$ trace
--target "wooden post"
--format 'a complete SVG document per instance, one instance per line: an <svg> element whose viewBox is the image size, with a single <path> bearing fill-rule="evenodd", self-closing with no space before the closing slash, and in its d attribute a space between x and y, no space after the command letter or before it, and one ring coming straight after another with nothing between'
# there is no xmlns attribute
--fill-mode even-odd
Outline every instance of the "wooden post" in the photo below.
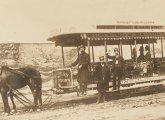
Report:
<svg viewBox="0 0 165 120"><path fill-rule="evenodd" d="M94 56L94 48L92 44L92 51L93 63L92 68L94 74L94 65L95 61ZM94 76L92 79L92 83L94 83Z"/></svg>
<svg viewBox="0 0 165 120"><path fill-rule="evenodd" d="M120 45L118 45L119 55L120 57L121 54Z"/></svg>
<svg viewBox="0 0 165 120"><path fill-rule="evenodd" d="M136 64L137 62L137 43L135 39L135 55L136 53L135 59Z"/></svg>
<svg viewBox="0 0 165 120"><path fill-rule="evenodd" d="M94 56L94 47L92 45L92 53L93 65L93 71L94 69L94 65L95 61Z"/></svg>
<svg viewBox="0 0 165 120"><path fill-rule="evenodd" d="M132 45L130 45L131 53L131 60L132 58L132 53L133 55L132 49Z"/></svg>
<svg viewBox="0 0 165 120"><path fill-rule="evenodd" d="M161 45L162 57L162 61L164 59L163 46L163 39L161 37Z"/></svg>
<svg viewBox="0 0 165 120"><path fill-rule="evenodd" d="M121 55L123 58L123 52L122 45L122 41L120 41L120 43Z"/></svg>
<svg viewBox="0 0 165 120"><path fill-rule="evenodd" d="M62 55L63 63L63 67L65 67L64 54L63 46L61 46L62 50Z"/></svg>
<svg viewBox="0 0 165 120"><path fill-rule="evenodd" d="M91 41L87 40L88 52L88 53L90 57L91 60L90 49L90 42ZM91 62L91 61L90 60L90 62Z"/></svg>
<svg viewBox="0 0 165 120"><path fill-rule="evenodd" d="M155 60L155 51L154 42L153 45L153 57Z"/></svg>
<svg viewBox="0 0 165 120"><path fill-rule="evenodd" d="M90 65L91 63L91 59L90 54L90 42L91 41L87 40L88 52L90 59ZM90 74L91 72L91 65L89 67L90 67Z"/></svg>
<svg viewBox="0 0 165 120"><path fill-rule="evenodd" d="M91 41L87 40L88 52L89 56L90 54L90 42Z"/></svg>
<svg viewBox="0 0 165 120"><path fill-rule="evenodd" d="M150 40L148 40L149 51L150 53Z"/></svg>
<svg viewBox="0 0 165 120"><path fill-rule="evenodd" d="M108 64L107 53L106 55L107 51L107 41L105 39L104 43L105 47L105 60L106 66Z"/></svg>

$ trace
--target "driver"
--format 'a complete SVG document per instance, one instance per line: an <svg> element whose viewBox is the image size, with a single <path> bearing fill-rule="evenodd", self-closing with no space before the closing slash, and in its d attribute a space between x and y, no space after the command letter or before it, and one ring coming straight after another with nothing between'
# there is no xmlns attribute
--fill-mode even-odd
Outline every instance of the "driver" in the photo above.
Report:
<svg viewBox="0 0 165 120"><path fill-rule="evenodd" d="M90 57L85 51L85 46L82 45L78 47L79 53L80 53L75 62L72 63L71 66L76 66L78 63L78 78L77 80L79 84L81 94L84 95L88 94L87 93L87 83L89 80L89 69L90 61Z"/></svg>

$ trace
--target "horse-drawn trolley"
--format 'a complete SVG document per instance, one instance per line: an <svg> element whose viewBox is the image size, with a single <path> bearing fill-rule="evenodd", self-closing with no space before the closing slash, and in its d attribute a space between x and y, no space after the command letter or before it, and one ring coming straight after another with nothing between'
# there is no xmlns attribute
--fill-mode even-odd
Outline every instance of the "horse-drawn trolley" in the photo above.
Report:
<svg viewBox="0 0 165 120"><path fill-rule="evenodd" d="M109 25L107 26L101 25L96 27L98 28L93 32L72 33L64 34L57 35L50 38L47 40L54 42L56 46L61 46L62 52L63 64L63 68L58 70L54 70L55 86L53 87L57 87L67 85L73 85L72 70L65 67L64 51L64 47L73 47L78 48L76 47L83 44L88 47L87 51L90 56L90 74L91 80L87 83L94 84L95 82L93 74L96 64L97 64L96 57L99 53L105 57L105 62L109 67L111 71L112 62L108 59L106 55L109 49L116 47L119 49L119 53L125 60L124 76L121 82L121 87L129 86L146 83L155 83L155 81L159 82L165 80L165 72L164 49L165 35L164 26L149 25L145 26L141 25ZM150 55L150 60L142 60L146 49ZM109 78L113 78L113 74L109 74L112 76ZM63 79L62 81L62 77L66 77L67 79ZM108 81L112 84L112 79ZM97 47L102 47L102 52L100 48ZM109 87L112 87L110 83Z"/></svg>

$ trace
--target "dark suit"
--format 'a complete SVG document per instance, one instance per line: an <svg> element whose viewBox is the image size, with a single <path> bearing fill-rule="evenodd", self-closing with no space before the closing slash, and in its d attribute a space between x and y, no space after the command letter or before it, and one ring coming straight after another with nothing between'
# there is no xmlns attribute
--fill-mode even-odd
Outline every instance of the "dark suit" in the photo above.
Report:
<svg viewBox="0 0 165 120"><path fill-rule="evenodd" d="M110 74L109 68L104 64L106 63L102 63L105 65L98 64L100 65L96 66L94 74L95 79L97 80L97 84L98 96L98 101L97 102L99 103L103 101L104 103L106 95L106 90L107 90L109 86L108 82L109 84Z"/></svg>
<svg viewBox="0 0 165 120"><path fill-rule="evenodd" d="M118 85L118 89L120 89L120 85L122 77L123 77L124 65L124 61L123 57L119 56L120 57L113 56L109 56L108 54L107 58L112 59L112 65L113 79L113 88L115 91L116 87L116 82Z"/></svg>
<svg viewBox="0 0 165 120"><path fill-rule="evenodd" d="M145 58L144 54L140 54L138 58L137 59L138 63L141 62L143 62Z"/></svg>
<svg viewBox="0 0 165 120"><path fill-rule="evenodd" d="M151 75L153 71L153 69L151 63L151 53L148 51L145 55L145 59L147 66L147 74L145 75L150 76L151 76Z"/></svg>
<svg viewBox="0 0 165 120"><path fill-rule="evenodd" d="M151 53L149 52L147 52L144 57L146 61L150 62L151 58Z"/></svg>
<svg viewBox="0 0 165 120"><path fill-rule="evenodd" d="M89 80L89 70L90 60L90 56L85 52L84 52L80 54L74 63L70 64L73 66L76 66L78 63L78 68L81 64L82 66L82 67L78 69L78 79L77 79L79 83L80 87L80 92L81 90L82 94L87 91L87 83Z"/></svg>

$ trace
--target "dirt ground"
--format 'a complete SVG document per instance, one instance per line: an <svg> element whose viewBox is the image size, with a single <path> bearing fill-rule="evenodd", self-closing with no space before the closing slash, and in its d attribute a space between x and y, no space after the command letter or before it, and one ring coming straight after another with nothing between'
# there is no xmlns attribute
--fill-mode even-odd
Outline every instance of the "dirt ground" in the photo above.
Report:
<svg viewBox="0 0 165 120"><path fill-rule="evenodd" d="M13 115L5 116L0 115L0 120L77 120L111 120L140 120L138 119L145 120L165 120L165 113L164 115L165 107L165 93L156 93L158 94L154 94L142 96L133 97L120 99L109 101L105 103L97 104L96 103L90 104L81 104L68 106L64 107L52 108L48 108L44 110L37 112L27 112L19 113L19 112ZM1 109L2 107L0 103Z"/></svg>

